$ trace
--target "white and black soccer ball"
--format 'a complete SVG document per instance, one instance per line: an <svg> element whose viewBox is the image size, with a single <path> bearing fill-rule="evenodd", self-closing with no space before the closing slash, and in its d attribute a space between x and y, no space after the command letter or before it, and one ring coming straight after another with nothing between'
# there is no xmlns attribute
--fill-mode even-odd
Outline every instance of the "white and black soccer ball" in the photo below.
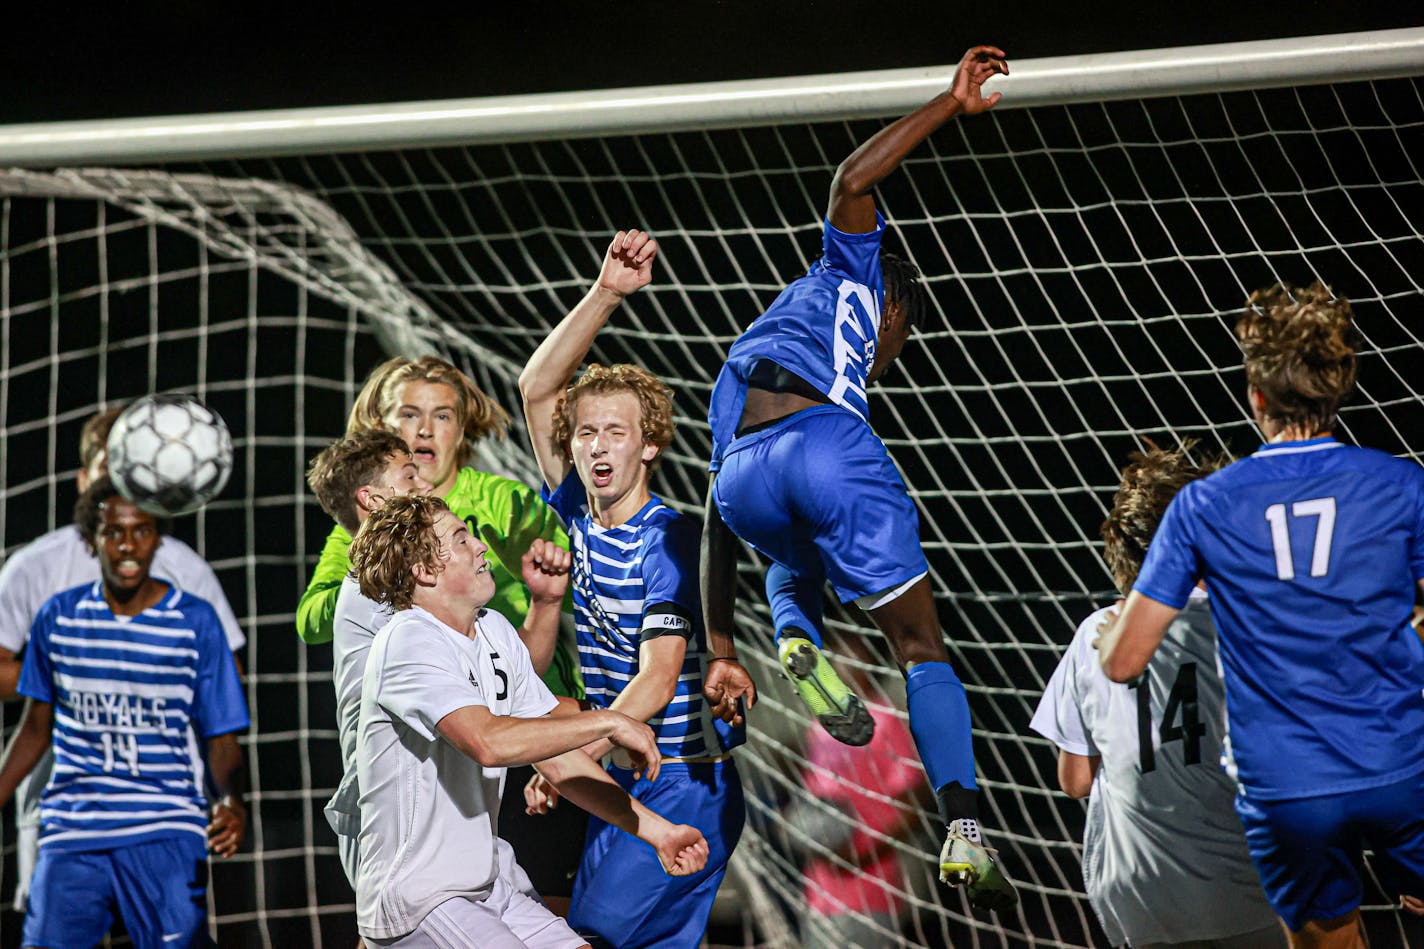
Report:
<svg viewBox="0 0 1424 949"><path fill-rule="evenodd" d="M140 508L153 514L173 516L195 511L216 496L226 484L232 469L232 442L227 426L217 413L192 396L180 393L166 393L145 397L132 404L115 420L107 441L108 473L118 491Z"/></svg>

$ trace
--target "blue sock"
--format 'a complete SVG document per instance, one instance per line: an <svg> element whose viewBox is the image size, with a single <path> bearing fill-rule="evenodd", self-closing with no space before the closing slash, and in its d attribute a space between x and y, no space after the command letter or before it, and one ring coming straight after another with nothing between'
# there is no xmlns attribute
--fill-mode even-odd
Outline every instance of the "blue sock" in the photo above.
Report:
<svg viewBox="0 0 1424 949"><path fill-rule="evenodd" d="M965 790L976 791L970 712L964 687L950 665L944 662L925 662L914 665L907 674L907 699L910 729L931 785L937 792L956 782Z"/></svg>
<svg viewBox="0 0 1424 949"><path fill-rule="evenodd" d="M765 573L765 585L775 627L778 643L789 627L794 628L820 648L822 644L822 598L825 580L822 572L794 572L786 566L773 562Z"/></svg>

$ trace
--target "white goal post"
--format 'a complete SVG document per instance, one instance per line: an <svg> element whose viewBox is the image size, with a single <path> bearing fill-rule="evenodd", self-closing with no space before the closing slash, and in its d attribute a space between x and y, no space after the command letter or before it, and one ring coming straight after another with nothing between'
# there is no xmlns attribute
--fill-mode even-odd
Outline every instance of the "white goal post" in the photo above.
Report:
<svg viewBox="0 0 1424 949"><path fill-rule="evenodd" d="M647 225L664 246L655 282L618 312L594 349L599 361L639 361L675 388L679 431L654 488L679 510L696 513L705 487L707 393L728 345L814 253L834 166L885 117L906 113L947 86L953 67L485 99L0 127L0 542L7 551L68 519L78 425L95 409L156 389L189 388L218 409L233 427L237 468L225 494L176 529L212 560L246 629L253 823L248 851L214 867L213 911L221 940L269 946L351 944L354 912L321 809L337 778L328 650L298 643L292 612L329 525L301 480L306 460L338 434L362 377L384 354L440 351L513 410L521 363L586 286L612 229ZM890 802L807 761L805 714L777 676L756 562L743 562L739 615L749 639L742 651L764 691L740 763L750 818L727 889L746 911L745 945L793 946L829 931L802 913L804 864L817 859L887 898L894 920L863 920L884 946L1089 946L1102 937L1081 889L1082 807L1057 792L1051 749L1025 726L1075 623L1113 595L1096 537L1119 467L1144 436L1246 450L1253 436L1230 321L1249 291L1277 279L1324 279L1353 300L1365 338L1359 395L1342 413L1345 436L1398 454L1424 454L1417 424L1424 258L1424 28L1013 62L1000 109L943 128L879 189L894 248L922 268L932 299L927 320L871 403L874 419L922 512L922 533L952 657L970 695L986 822L1024 896L1016 914L978 916L931 881L933 803L909 807L907 833L862 828L855 809ZM864 668L900 709L904 698L884 644L859 616L833 609L827 617L837 661ZM519 432L481 448L480 465L531 482L537 475ZM825 842L842 830L861 830L874 857L848 857ZM1388 912L1371 913L1372 926L1399 926ZM0 912L0 943L16 923Z"/></svg>
<svg viewBox="0 0 1424 949"><path fill-rule="evenodd" d="M954 73L952 66L842 73L800 77L389 104L0 126L0 165L36 166L128 164L464 145L832 121L901 115L942 91ZM1424 62L1424 27L1310 37L1014 61L1012 76L994 79L992 88L1005 92L1004 109L1376 79L1418 75Z"/></svg>

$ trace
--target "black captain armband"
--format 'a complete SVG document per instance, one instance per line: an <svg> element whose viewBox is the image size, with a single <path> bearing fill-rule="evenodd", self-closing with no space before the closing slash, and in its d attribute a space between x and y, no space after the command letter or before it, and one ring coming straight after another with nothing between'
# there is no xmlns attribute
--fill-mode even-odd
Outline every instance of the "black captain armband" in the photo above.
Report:
<svg viewBox="0 0 1424 949"><path fill-rule="evenodd" d="M692 638L693 626L690 613L678 604L670 602L662 602L647 608L644 612L639 638L641 642L669 635L679 636L688 642Z"/></svg>

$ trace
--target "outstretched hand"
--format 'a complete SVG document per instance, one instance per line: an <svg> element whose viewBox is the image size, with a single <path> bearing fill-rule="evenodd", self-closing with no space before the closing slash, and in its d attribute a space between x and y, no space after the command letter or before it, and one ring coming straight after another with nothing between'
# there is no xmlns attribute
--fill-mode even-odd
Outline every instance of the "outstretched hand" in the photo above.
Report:
<svg viewBox="0 0 1424 949"><path fill-rule="evenodd" d="M755 684L746 668L735 659L719 659L710 663L704 682L703 693L713 715L734 726L740 726L743 721L739 700L744 699L747 710L755 706L757 695Z"/></svg>
<svg viewBox="0 0 1424 949"><path fill-rule="evenodd" d="M547 540L536 538L521 559L522 578L533 599L554 602L563 600L569 581L568 576L572 560L570 552Z"/></svg>
<svg viewBox="0 0 1424 949"><path fill-rule="evenodd" d="M598 286L614 293L621 297L628 296L650 283L652 279L652 265L658 251L657 242L646 232L634 229L618 232L609 246L603 261L598 280Z"/></svg>
<svg viewBox="0 0 1424 949"><path fill-rule="evenodd" d="M962 113L975 114L992 108L1002 99L1002 93L994 92L986 98L982 92L982 85L995 74L1009 75L1006 53L994 46L976 46L966 52L960 62L951 85L950 94L960 105Z"/></svg>

